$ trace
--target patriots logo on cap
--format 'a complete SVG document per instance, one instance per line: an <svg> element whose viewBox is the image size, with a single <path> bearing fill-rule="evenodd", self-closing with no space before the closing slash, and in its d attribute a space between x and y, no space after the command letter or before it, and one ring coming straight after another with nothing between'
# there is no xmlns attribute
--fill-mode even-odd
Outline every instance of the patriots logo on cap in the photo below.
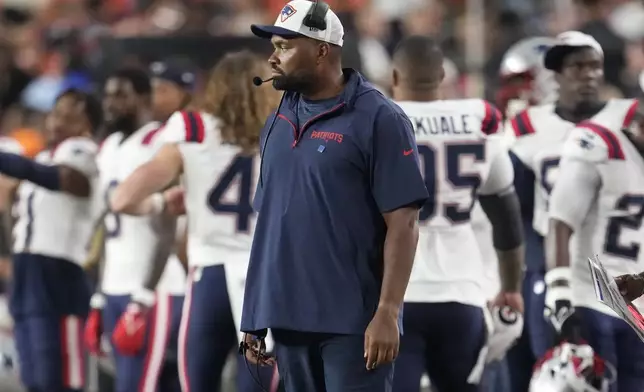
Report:
<svg viewBox="0 0 644 392"><path fill-rule="evenodd" d="M280 15L280 20L282 23L284 22L293 15L297 12L296 9L289 4L288 4L281 10Z"/></svg>

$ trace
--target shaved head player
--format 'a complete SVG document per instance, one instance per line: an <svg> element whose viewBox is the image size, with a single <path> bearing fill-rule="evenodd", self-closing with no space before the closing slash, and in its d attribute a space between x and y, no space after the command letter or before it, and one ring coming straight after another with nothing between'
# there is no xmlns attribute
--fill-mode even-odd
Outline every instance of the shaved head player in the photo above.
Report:
<svg viewBox="0 0 644 392"><path fill-rule="evenodd" d="M273 26L252 25L253 33L272 42L275 50L268 60L273 70L273 87L285 91L279 109L267 119L260 138L261 163L254 207L258 213L246 284L241 328L245 333L245 347L256 348L269 327L273 333L279 372L287 391L357 391L382 392L390 390L394 359L398 353L400 311L416 248L418 210L428 196L418 165L417 150L410 121L400 108L387 99L353 69L342 69L340 54L345 31L339 19L326 3L295 0L284 5ZM246 350L247 358L257 361L256 351Z"/></svg>
<svg viewBox="0 0 644 392"><path fill-rule="evenodd" d="M493 225L493 243L498 255L501 289L495 302L516 312L523 312L523 302L520 291L523 265L523 237L519 204L513 185L512 164L498 132L501 115L495 107L482 99L439 100L438 88L444 76L442 51L436 42L425 36L411 36L401 42L394 53L393 98L412 120L430 199L420 211L420 235L414 266L405 299L404 328L394 382L394 391L418 391L422 374L426 371L439 391L478 391L482 368L481 353L487 339L484 311L486 304L486 288L481 281L486 267L472 224L472 210L477 200Z"/></svg>

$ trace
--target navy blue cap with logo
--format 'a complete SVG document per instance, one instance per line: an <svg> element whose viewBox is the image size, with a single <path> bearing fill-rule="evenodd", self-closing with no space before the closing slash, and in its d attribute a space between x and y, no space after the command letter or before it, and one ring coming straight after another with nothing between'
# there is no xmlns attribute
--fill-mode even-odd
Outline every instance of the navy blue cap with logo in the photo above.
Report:
<svg viewBox="0 0 644 392"><path fill-rule="evenodd" d="M152 63L149 67L153 78L154 77L172 82L182 88L191 91L195 89L196 77L194 69L191 65L169 60L171 61L161 61Z"/></svg>

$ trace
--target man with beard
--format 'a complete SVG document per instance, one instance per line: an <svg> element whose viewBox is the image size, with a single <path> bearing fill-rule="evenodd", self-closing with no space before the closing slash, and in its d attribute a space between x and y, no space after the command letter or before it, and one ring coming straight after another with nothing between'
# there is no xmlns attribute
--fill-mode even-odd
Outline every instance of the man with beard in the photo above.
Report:
<svg viewBox="0 0 644 392"><path fill-rule="evenodd" d="M97 174L95 159L97 147L90 137L101 124L101 112L99 103L89 95L75 90L67 90L60 95L47 119L46 129L49 137L49 149L36 156L35 160L0 151L0 173L22 181L19 186L19 216L14 228L13 282L10 295L10 310L15 322L14 332L20 361L21 381L29 392L54 391L58 392L81 391L84 387L83 357L80 348L80 332L88 311L90 291L85 274L81 265L85 258L85 245L89 239L93 222L90 197L96 192L92 185Z"/></svg>
<svg viewBox="0 0 644 392"><path fill-rule="evenodd" d="M337 16L325 3L293 0L283 8L274 25L250 27L253 33L272 42L275 49L269 60L274 88L285 91L280 107L267 119L260 138L261 165L254 204L258 214L246 284L241 329L246 333L242 347L250 361L262 361L262 340L268 328L272 328L279 371L287 391L385 391L391 388L394 361L398 352L402 303L412 267L418 236L418 210L428 196L418 164L418 154L411 123L402 110L380 93L353 69L341 69L341 58L344 30Z"/></svg>
<svg viewBox="0 0 644 392"><path fill-rule="evenodd" d="M175 219L164 215L162 207L145 217L124 216L110 211L108 201L112 191L139 166L151 159L156 152L155 138L162 124L149 121L151 114L151 82L145 71L136 69L124 69L116 72L105 82L103 106L106 124L111 133L103 142L97 158L97 165L100 171L99 186L100 193L94 210L100 213L105 232L104 247L104 263L99 292L92 297L92 310L85 328L85 343L93 354L100 354L102 333L110 338L116 370L116 392L128 392L138 390L156 390L162 371L172 315L180 313L181 306L180 297L174 298L167 293L154 293L174 244L175 230ZM171 385L164 383L164 390L179 390L177 377ZM175 273L175 278L182 280L186 275ZM172 266L168 264L165 274Z"/></svg>

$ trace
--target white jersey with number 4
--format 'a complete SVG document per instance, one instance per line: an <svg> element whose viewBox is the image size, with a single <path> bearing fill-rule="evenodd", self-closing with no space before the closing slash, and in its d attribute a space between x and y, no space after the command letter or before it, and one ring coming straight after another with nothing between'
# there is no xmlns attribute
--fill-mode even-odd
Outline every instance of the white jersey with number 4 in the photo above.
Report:
<svg viewBox="0 0 644 392"><path fill-rule="evenodd" d="M191 112L185 111L173 113L164 128L162 138L164 142L177 144L182 156L183 164L183 184L185 188L185 201L188 225L188 262L191 267L196 267L196 272L192 276L195 285L200 279L201 268L218 265L224 265L227 285L234 320L237 326L238 338L242 338L240 331L241 315L246 275L256 218L252 206L252 200L259 172L259 155L242 155L240 147L223 143L221 135L221 121L212 115L202 112ZM267 339L268 350L272 349L272 339L270 333ZM188 294L185 301L191 301Z"/></svg>
<svg viewBox="0 0 644 392"><path fill-rule="evenodd" d="M222 143L220 120L207 113L183 111L172 114L163 131L162 140L167 143L176 143L181 153L183 161L183 184L185 188L185 201L188 218L188 259L191 266L206 266L226 263L228 259L236 259L238 254L249 255L255 224L255 214L252 207L252 200L259 169L259 159L257 155L242 155L240 147Z"/></svg>
<svg viewBox="0 0 644 392"><path fill-rule="evenodd" d="M484 306L488 298L487 289L482 282L487 265L481 254L472 222L472 210L479 194L492 195L509 189L513 181L512 165L501 135L496 134L502 118L498 110L487 102L479 99L425 102L397 102L410 119L414 128L421 164L430 198L428 203L420 210L420 235L412 274L405 298L406 302L456 302L478 306Z"/></svg>
<svg viewBox="0 0 644 392"><path fill-rule="evenodd" d="M14 253L29 253L64 259L80 265L85 259L88 245L92 233L94 218L91 199L77 197L66 193L51 191L27 181L22 181L18 189L18 203L17 210L18 218L14 226ZM90 138L74 137L61 142L56 148L39 153L35 159L39 163L51 165L63 165L72 168L85 175L92 183L97 175L96 158L97 146Z"/></svg>
<svg viewBox="0 0 644 392"><path fill-rule="evenodd" d="M506 132L511 150L527 168L533 172L535 177L533 226L536 232L543 236L547 235L548 221L548 201L557 176L559 163L564 142L576 124L563 119L556 113L554 104L530 107L517 115L509 122ZM598 122L609 121L616 118L625 119L632 118L636 105L636 101L631 99L614 99L607 102L605 107L592 117L588 121Z"/></svg>
<svg viewBox="0 0 644 392"><path fill-rule="evenodd" d="M598 255L609 273L615 276L624 274L639 273L644 269L644 159L623 131L631 123L632 115L626 118L622 115L591 122L583 123L573 130L562 151L559 178L553 190L550 201L550 217L564 222L574 230L571 251L573 304L614 315L613 311L597 300L586 258ZM644 302L641 298L635 302L642 311Z"/></svg>
<svg viewBox="0 0 644 392"><path fill-rule="evenodd" d="M102 281L102 292L109 295L127 295L143 287L146 278L158 256L159 248L172 244L175 237L174 229L170 232L158 223L158 217L150 216L133 216L109 212L104 216L105 234L105 264ZM99 169L100 194L97 201L99 213L107 210L108 200L114 189L136 169L151 159L158 149L158 138L162 125L155 121L144 126L128 137L121 132L116 132L107 137L101 146L97 161ZM175 280L183 280L184 276L178 275ZM174 266L166 266L166 271Z"/></svg>

